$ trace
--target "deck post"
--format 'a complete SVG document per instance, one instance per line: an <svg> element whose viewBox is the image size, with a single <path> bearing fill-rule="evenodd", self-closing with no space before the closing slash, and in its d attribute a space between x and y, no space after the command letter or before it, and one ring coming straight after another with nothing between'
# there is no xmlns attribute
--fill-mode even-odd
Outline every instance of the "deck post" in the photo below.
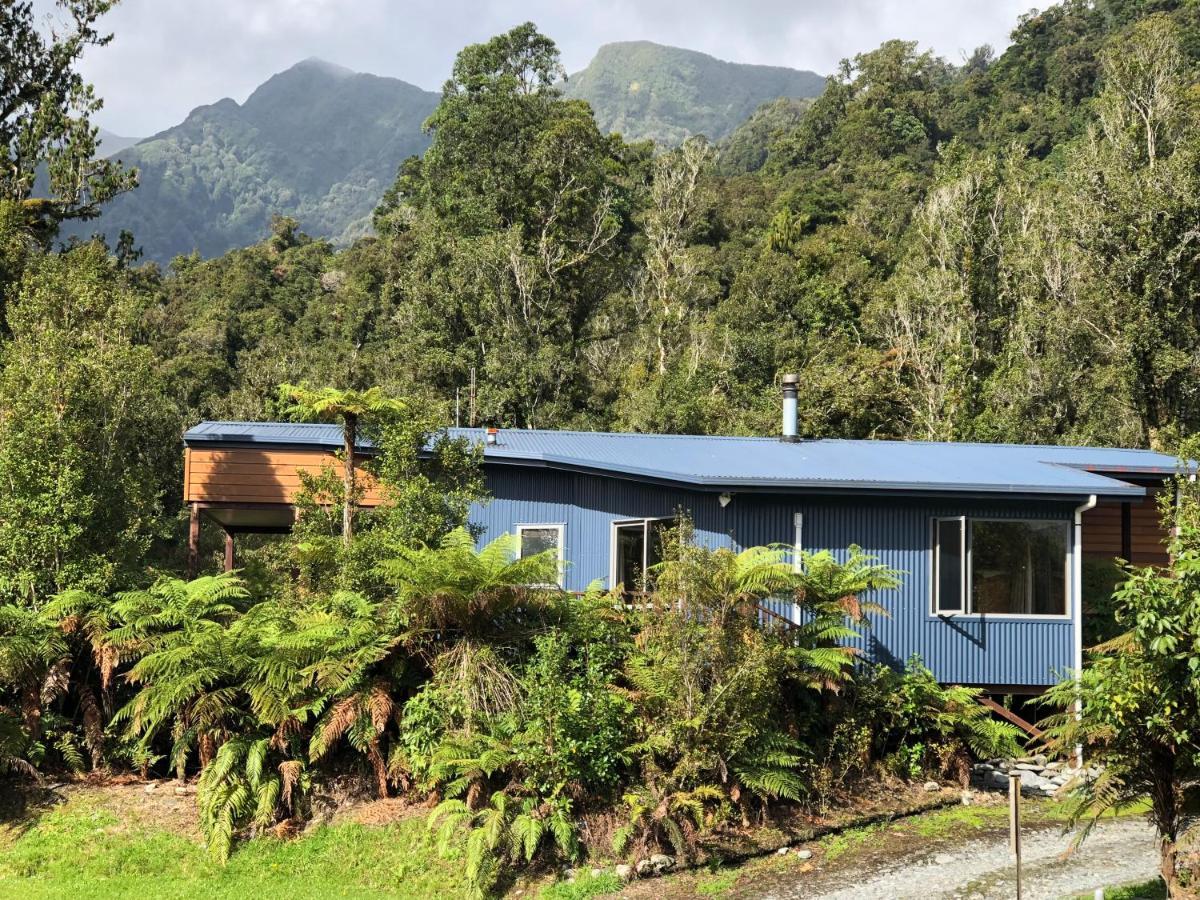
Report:
<svg viewBox="0 0 1200 900"><path fill-rule="evenodd" d="M1073 633L1073 668L1077 692L1081 690L1083 662L1083 617L1082 613L1083 601L1082 592L1083 514L1096 507L1098 500L1097 495L1089 495L1089 499L1074 510L1071 552L1071 589L1070 593ZM1075 760L1077 768L1082 769L1084 763L1082 743L1075 747ZM1075 714L1077 719L1082 718L1082 697L1078 695L1075 704Z"/></svg>
<svg viewBox="0 0 1200 900"><path fill-rule="evenodd" d="M189 579L195 578L198 571L200 535L200 510L198 504L194 503L189 504L190 508L188 539L187 571Z"/></svg>
<svg viewBox="0 0 1200 900"><path fill-rule="evenodd" d="M235 566L235 558L234 535L232 531L226 529L225 534L224 561L224 573L232 572Z"/></svg>

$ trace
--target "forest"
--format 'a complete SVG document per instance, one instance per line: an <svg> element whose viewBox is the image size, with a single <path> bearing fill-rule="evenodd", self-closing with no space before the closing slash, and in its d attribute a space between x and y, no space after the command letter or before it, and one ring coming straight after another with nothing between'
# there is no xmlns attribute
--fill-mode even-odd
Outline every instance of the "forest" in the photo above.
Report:
<svg viewBox="0 0 1200 900"><path fill-rule="evenodd" d="M0 765L13 775L110 769L199 778L201 819L211 852L224 860L243 837L308 817L314 784L336 772L358 772L381 797L398 791L433 799L432 826L447 843L462 839L474 890L502 888L514 864L667 848L686 859L698 835L719 826L749 827L783 804L827 805L862 778L958 777L973 757L1017 752L1016 733L983 713L969 690L938 686L916 659L902 672L860 669L837 642L876 613L858 598L903 578L866 558L812 554L795 566L783 550L705 551L676 534L645 610L631 610L598 589L579 599L534 586L553 582L548 556L515 559L510 540L477 549L464 526L468 503L485 498L475 451L438 435L446 424L710 434L773 434L780 373L799 372L802 435L1112 445L1182 451L1200 423L1200 91L1200 4L1167 0L1071 0L1020 20L1003 54L982 46L960 65L898 40L844 62L812 104L770 103L720 145L694 136L671 150L601 132L587 103L563 96L558 49L531 22L461 51L427 125L430 148L405 162L373 216L374 234L340 250L279 217L267 241L211 259L180 255L166 268L141 261L135 232L112 242L58 239L65 222L87 221L138 178L95 152L97 98L75 66L85 49L105 42L106 0L65 0L74 30L43 35L23 1L0 8L0 73L0 662ZM1083 792L1077 815L1152 795L1168 886L1179 889L1173 853L1197 759L1172 730L1200 722L1194 671L1200 515L1180 503L1173 575L1133 571L1115 601L1137 655L1107 658L1051 696L1064 709L1085 689L1084 717L1053 720L1058 749L1086 743L1113 775ZM394 499L342 534L354 499L329 480L309 483L295 534L250 549L238 574L211 574L184 581L181 431L201 419L299 419L329 411L358 409L382 449L377 474ZM748 607L789 592L811 613L799 634L760 627Z"/></svg>

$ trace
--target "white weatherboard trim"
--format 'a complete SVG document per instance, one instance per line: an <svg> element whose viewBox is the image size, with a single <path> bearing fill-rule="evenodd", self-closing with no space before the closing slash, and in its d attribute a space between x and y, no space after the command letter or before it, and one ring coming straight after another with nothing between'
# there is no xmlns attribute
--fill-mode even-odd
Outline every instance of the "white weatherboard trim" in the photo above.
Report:
<svg viewBox="0 0 1200 900"><path fill-rule="evenodd" d="M618 528L636 525L640 524L643 528L643 573L645 572L649 547L649 536L648 526L653 522L672 521L677 517L671 516L660 516L613 520L610 524L610 534L609 589L615 589L617 582L617 550L618 546L617 535ZM630 590L628 585L625 590Z"/></svg>

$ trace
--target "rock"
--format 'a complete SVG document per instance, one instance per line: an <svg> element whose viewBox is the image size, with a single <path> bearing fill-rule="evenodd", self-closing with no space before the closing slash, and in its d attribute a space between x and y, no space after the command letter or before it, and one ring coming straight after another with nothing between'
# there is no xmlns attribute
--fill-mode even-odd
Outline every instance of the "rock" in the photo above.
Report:
<svg viewBox="0 0 1200 900"><path fill-rule="evenodd" d="M1007 789L1009 781L1008 775L1000 771L994 771L987 774L986 784L991 787L1001 789Z"/></svg>
<svg viewBox="0 0 1200 900"><path fill-rule="evenodd" d="M945 866L954 862L955 858L953 855L945 853L938 853L933 858L934 865Z"/></svg>
<svg viewBox="0 0 1200 900"><path fill-rule="evenodd" d="M1039 754L1034 755L1033 760L1035 764L1040 766L1044 768L1048 764L1048 760L1045 754Z"/></svg>
<svg viewBox="0 0 1200 900"><path fill-rule="evenodd" d="M675 864L675 860L670 856L663 854L652 854L649 860L650 865L656 874L660 874L673 868Z"/></svg>
<svg viewBox="0 0 1200 900"><path fill-rule="evenodd" d="M984 774L995 770L995 766L988 763L978 763L973 766L973 771L977 773Z"/></svg>
<svg viewBox="0 0 1200 900"><path fill-rule="evenodd" d="M934 781L928 781L923 785L925 792L937 792L941 790L941 786L938 782Z"/></svg>
<svg viewBox="0 0 1200 900"><path fill-rule="evenodd" d="M810 860L813 856L813 851L806 849L799 849L795 851L796 857L801 860Z"/></svg>
<svg viewBox="0 0 1200 900"><path fill-rule="evenodd" d="M594 878L599 878L603 874L603 870L599 868L591 868L591 876Z"/></svg>
<svg viewBox="0 0 1200 900"><path fill-rule="evenodd" d="M1041 772L1043 767L1032 763L1017 763L1013 768L1018 771L1022 771Z"/></svg>
<svg viewBox="0 0 1200 900"><path fill-rule="evenodd" d="M1047 770L1056 771L1062 769L1063 763L1059 761L1051 761L1046 764L1044 768Z"/></svg>
<svg viewBox="0 0 1200 900"><path fill-rule="evenodd" d="M145 785L144 789L144 793L148 794L155 793L158 787L157 782L152 782Z"/></svg>
<svg viewBox="0 0 1200 900"><path fill-rule="evenodd" d="M777 849L776 854L780 856L784 856L788 854L789 850L788 846L784 846Z"/></svg>
<svg viewBox="0 0 1200 900"><path fill-rule="evenodd" d="M640 877L645 877L651 873L653 869L650 859L641 859L636 864L635 868L636 874Z"/></svg>
<svg viewBox="0 0 1200 900"><path fill-rule="evenodd" d="M627 864L617 864L614 870L618 878L625 882L632 880L634 876L634 867Z"/></svg>
<svg viewBox="0 0 1200 900"><path fill-rule="evenodd" d="M174 794L178 796L186 796L192 792L186 787L174 787Z"/></svg>
<svg viewBox="0 0 1200 900"><path fill-rule="evenodd" d="M973 801L973 793L969 790L963 790L961 794L961 801L962 805L967 806L971 805Z"/></svg>

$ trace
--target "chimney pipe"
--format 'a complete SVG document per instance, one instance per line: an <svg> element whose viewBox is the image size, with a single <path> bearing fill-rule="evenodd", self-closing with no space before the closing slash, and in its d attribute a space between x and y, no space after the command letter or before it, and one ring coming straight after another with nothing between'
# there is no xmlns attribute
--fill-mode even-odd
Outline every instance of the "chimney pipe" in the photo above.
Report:
<svg viewBox="0 0 1200 900"><path fill-rule="evenodd" d="M781 380L783 398L782 411L782 432L781 439L786 442L798 442L800 438L798 432L798 387L800 379L798 374L783 374Z"/></svg>

